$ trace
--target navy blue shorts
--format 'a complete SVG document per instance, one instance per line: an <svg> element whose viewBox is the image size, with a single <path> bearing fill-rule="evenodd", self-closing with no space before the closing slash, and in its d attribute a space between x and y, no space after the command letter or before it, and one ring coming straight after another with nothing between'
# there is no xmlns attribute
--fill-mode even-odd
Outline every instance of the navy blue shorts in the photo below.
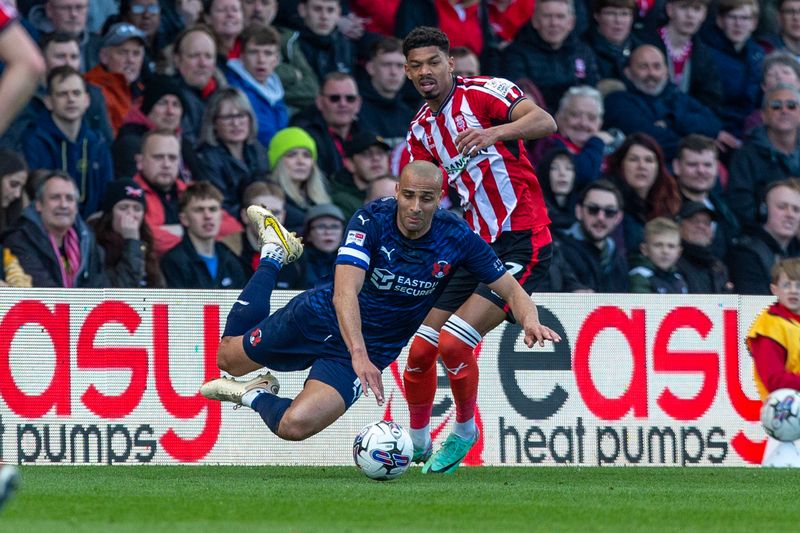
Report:
<svg viewBox="0 0 800 533"><path fill-rule="evenodd" d="M244 351L251 360L270 369L281 372L296 371L311 368L307 379L314 379L334 387L344 400L346 409L353 405L361 394L361 384L352 367L351 358L336 328L322 323L319 318L314 316L309 307L302 297L295 297L284 307L265 319L245 333L242 339Z"/></svg>

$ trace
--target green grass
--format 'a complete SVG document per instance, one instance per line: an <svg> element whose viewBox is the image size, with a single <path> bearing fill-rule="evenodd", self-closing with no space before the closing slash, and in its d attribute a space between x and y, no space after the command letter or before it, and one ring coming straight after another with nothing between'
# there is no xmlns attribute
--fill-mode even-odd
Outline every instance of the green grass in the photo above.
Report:
<svg viewBox="0 0 800 533"><path fill-rule="evenodd" d="M797 471L775 469L713 468L463 468L451 476L423 476L417 467L395 482L372 482L351 467L153 467L27 467L21 467L23 486L0 515L0 532L84 531L123 532L349 531L392 532L443 531L726 531L796 531L800 522Z"/></svg>

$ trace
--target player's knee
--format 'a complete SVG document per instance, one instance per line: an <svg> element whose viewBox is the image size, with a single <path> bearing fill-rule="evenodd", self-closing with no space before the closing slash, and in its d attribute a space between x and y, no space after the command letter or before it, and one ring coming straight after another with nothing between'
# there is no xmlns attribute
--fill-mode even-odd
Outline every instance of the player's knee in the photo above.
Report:
<svg viewBox="0 0 800 533"><path fill-rule="evenodd" d="M238 358L235 357L234 350L235 347L231 337L224 337L221 341L218 349L217 358L217 365L219 369L233 376L240 376L245 374L237 363Z"/></svg>
<svg viewBox="0 0 800 533"><path fill-rule="evenodd" d="M311 423L303 417L296 414L290 408L284 415L280 422L279 429L279 436L285 440L294 441L302 441L312 436L317 432Z"/></svg>
<svg viewBox="0 0 800 533"><path fill-rule="evenodd" d="M439 332L425 326L421 326L420 330L414 337L409 350L409 354L406 365L406 371L410 368L415 369L416 372L424 372L435 365L439 351L438 345L439 339Z"/></svg>

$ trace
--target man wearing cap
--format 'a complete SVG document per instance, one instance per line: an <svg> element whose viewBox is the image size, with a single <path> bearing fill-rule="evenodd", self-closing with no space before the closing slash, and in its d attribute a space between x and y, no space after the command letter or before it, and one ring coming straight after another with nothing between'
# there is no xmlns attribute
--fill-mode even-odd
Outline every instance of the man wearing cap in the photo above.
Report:
<svg viewBox="0 0 800 533"><path fill-rule="evenodd" d="M677 265L677 270L683 276L690 294L719 294L732 292L733 286L728 277L728 270L724 263L714 255L711 246L714 238L716 213L704 203L690 200L684 202L678 215L682 249L682 253Z"/></svg>
<svg viewBox="0 0 800 533"><path fill-rule="evenodd" d="M719 259L725 258L731 240L740 233L740 226L736 217L725 201L715 190L718 185L718 149L713 139L697 134L690 134L681 139L678 145L676 156L672 162L672 169L679 186L682 202L699 202L716 214L712 222L713 230L713 240L711 244L711 252Z"/></svg>
<svg viewBox="0 0 800 533"><path fill-rule="evenodd" d="M141 95L142 86L140 78L144 58L145 36L141 30L129 23L118 23L111 26L103 38L102 46L99 52L100 63L86 74L86 80L102 88L105 97L112 129L115 136L128 112Z"/></svg>
<svg viewBox="0 0 800 533"><path fill-rule="evenodd" d="M306 214L304 228L304 253L301 258L302 278L302 286L293 288L304 290L312 288L319 282L326 278L332 278L338 251L343 236L346 219L343 213L335 204L321 204L310 207Z"/></svg>
<svg viewBox="0 0 800 533"><path fill-rule="evenodd" d="M344 144L344 150L345 156L343 162L344 168L335 173L330 179L331 200L343 211L346 221L365 203L368 187L371 182L378 178L389 175L389 161L390 147L383 138L371 132L362 131L353 135L352 139Z"/></svg>

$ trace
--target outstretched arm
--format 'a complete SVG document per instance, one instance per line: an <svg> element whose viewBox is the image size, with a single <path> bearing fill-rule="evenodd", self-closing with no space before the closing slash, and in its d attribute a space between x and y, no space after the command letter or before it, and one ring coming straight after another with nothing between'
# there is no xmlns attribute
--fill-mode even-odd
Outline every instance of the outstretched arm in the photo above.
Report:
<svg viewBox="0 0 800 533"><path fill-rule="evenodd" d="M358 295L363 285L365 278L365 270L354 266L339 264L335 270L335 276L333 302L337 317L341 334L351 356L353 368L361 383L364 396L368 396L370 388L375 396L378 405L383 405L384 394L381 373L369 359L361 328L361 319Z"/></svg>
<svg viewBox="0 0 800 533"><path fill-rule="evenodd" d="M17 22L13 22L0 33L0 59L6 66L0 81L0 135L4 132L20 110L26 105L38 84L45 69L44 62L38 48L21 25Z"/></svg>
<svg viewBox="0 0 800 533"><path fill-rule="evenodd" d="M484 129L466 129L455 138L457 149L465 155L476 153L482 149L501 141L509 141L538 139L554 133L557 128L553 117L547 112L528 99L519 100L512 110L510 122Z"/></svg>
<svg viewBox="0 0 800 533"><path fill-rule="evenodd" d="M508 303L518 322L523 328L525 332L525 344L529 347L533 347L534 343L538 342L540 346L544 346L544 341L560 342L560 336L549 328L539 322L537 309L534 303L512 275L506 272L496 281L488 285L490 289L496 292Z"/></svg>

